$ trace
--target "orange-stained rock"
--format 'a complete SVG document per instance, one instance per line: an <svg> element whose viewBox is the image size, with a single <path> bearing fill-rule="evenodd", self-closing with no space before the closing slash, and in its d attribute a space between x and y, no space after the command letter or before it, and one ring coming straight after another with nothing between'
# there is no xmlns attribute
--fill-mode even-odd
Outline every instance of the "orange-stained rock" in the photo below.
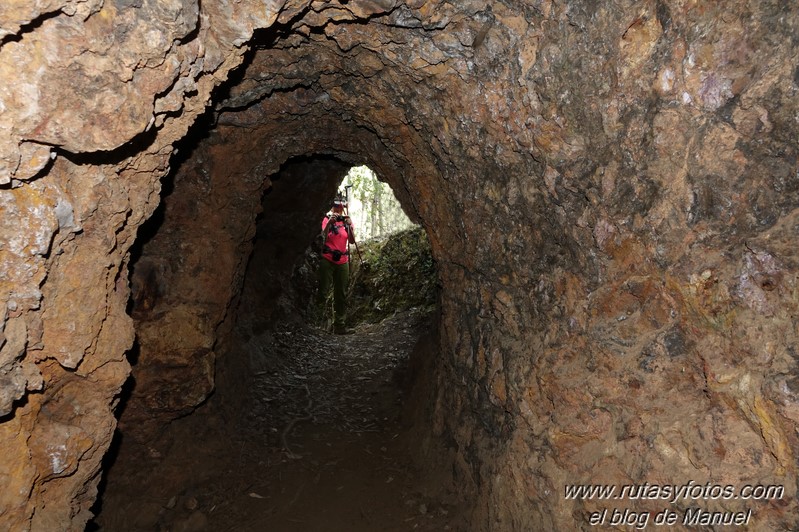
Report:
<svg viewBox="0 0 799 532"><path fill-rule="evenodd" d="M795 3L646 1L630 4L532 0L513 3L372 0L108 1L41 0L0 6L0 333L0 479L0 529L82 530L89 518L101 466L117 423L132 441L146 441L176 416L188 414L215 390L235 405L237 388L247 384L247 363L227 358L225 349L260 212L274 215L283 252L260 260L281 281L316 230L317 218L346 166L366 163L393 187L406 209L428 232L442 283L440 338L421 449L446 441L457 491L471 503L473 530L578 529L597 503L564 499L565 483L759 483L785 485L785 499L758 505L753 518L762 529L795 529L798 398L796 229L799 215L797 26L799 11ZM124 413L114 411L129 372L137 382ZM713 508L739 510L740 502L714 501ZM632 509L655 511L650 501L629 501Z"/></svg>

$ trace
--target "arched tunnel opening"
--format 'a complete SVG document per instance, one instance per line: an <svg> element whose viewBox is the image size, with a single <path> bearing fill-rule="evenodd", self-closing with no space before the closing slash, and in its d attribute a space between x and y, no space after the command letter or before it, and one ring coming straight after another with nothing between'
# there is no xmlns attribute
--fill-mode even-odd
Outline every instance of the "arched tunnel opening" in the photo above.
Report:
<svg viewBox="0 0 799 532"><path fill-rule="evenodd" d="M0 529L41 531L101 528L110 508L150 527L214 529L237 495L252 506L239 513L244 528L265 513L288 529L301 529L300 501L330 516L330 526L391 527L370 505L340 514L354 489L401 504L391 523L480 531L553 530L661 526L682 530L738 525L755 530L793 530L799 526L796 450L799 446L797 222L799 215L799 133L798 6L789 2L612 1L274 0L53 0L0 7L0 210ZM334 335L307 329L292 304L305 289L290 270L307 247L345 169L362 163L376 171L427 236L440 287L433 315L405 315L407 327L362 327L353 334ZM153 501L117 497L128 480L159 493ZM375 474L351 485L332 481L353 462ZM421 476L396 470L415 461ZM319 347L337 345L336 356L322 356ZM227 467L220 482L208 476Z"/></svg>
<svg viewBox="0 0 799 532"><path fill-rule="evenodd" d="M208 173L216 166L205 157L203 148L195 146L173 160L174 178L165 189L161 208L143 228L131 257L132 294L129 310L138 329L156 328L155 337L178 332L160 325L177 303L170 298L165 271L191 276L195 291L213 291L218 278L209 274L204 285L199 270L218 271L213 263L240 262L234 283L238 284L225 334L217 334L213 375L214 389L200 403L185 396L195 383L168 384L176 397L153 399L136 387L138 374L165 373L161 355L148 366L147 354L163 350L146 331L140 334L135 349L145 356L131 356L133 408L146 411L128 414L124 405L118 409L121 436L109 457L90 530L329 530L450 529L461 517L454 514L453 497L445 497L422 471L436 469L416 455L424 423L419 420L430 384L431 358L436 355L437 301L435 267L417 271L419 258L431 260L422 229L393 247L417 243L380 270L352 252L352 269L374 269L374 276L392 277L392 283L417 283L398 288L423 308L410 306L406 296L401 307L370 313L371 319L350 318L346 336L335 335L319 301L320 222L352 165L330 155L302 155L286 160L272 176L264 176L260 201L243 217L255 222L244 237L249 246L227 248L249 256L225 258L196 222L210 217L195 210L199 197L218 194ZM126 438L127 427L139 425L165 405L171 415L143 441ZM182 257L175 241L196 241L198 258ZM235 216L222 202L213 224ZM178 365L178 378L185 379L187 362ZM189 174L210 179L199 187ZM383 292L385 305L399 297ZM360 241L369 260L369 243ZM372 306L368 293L360 305ZM205 355L196 349L188 358ZM182 412L173 407L182 400Z"/></svg>

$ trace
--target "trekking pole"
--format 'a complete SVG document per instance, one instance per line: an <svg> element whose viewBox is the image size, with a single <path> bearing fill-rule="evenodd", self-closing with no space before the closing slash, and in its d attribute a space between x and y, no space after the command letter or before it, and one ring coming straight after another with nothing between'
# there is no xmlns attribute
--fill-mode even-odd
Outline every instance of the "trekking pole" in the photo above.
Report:
<svg viewBox="0 0 799 532"><path fill-rule="evenodd" d="M353 237L353 242L352 242L354 245L360 261L362 265L363 264L363 260L357 243ZM345 213L346 211L346 216L350 217L349 216L348 208L347 206ZM348 252L349 250L349 246L350 242L348 237L347 245L348 247Z"/></svg>
<svg viewBox="0 0 799 532"><path fill-rule="evenodd" d="M348 218L349 216L348 197L349 189L352 188L352 185L346 185L345 188L345 213ZM363 264L363 260L357 243L353 237L353 243L355 246L361 264ZM348 252L349 250L349 238L348 240Z"/></svg>
<svg viewBox="0 0 799 532"><path fill-rule="evenodd" d="M353 241L353 243L355 246L356 251L360 261L362 265L363 263L363 261L357 242Z"/></svg>

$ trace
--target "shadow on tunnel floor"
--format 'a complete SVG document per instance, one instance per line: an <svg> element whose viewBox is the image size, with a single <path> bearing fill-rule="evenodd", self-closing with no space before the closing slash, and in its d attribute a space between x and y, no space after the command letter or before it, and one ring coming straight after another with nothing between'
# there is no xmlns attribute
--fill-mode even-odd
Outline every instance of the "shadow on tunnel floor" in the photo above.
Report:
<svg viewBox="0 0 799 532"><path fill-rule="evenodd" d="M211 403L190 417L175 421L162 440L117 462L94 530L210 530L345 531L464 530L461 510L450 497L428 495L434 463L422 468L412 453L415 421L408 413L408 391L415 378L410 354L420 341L432 344L429 312L403 311L377 324L363 325L350 335L332 335L316 327L299 322L284 322L236 344L237 353L261 361L253 366L251 384L240 391L245 399L237 412L224 412Z"/></svg>

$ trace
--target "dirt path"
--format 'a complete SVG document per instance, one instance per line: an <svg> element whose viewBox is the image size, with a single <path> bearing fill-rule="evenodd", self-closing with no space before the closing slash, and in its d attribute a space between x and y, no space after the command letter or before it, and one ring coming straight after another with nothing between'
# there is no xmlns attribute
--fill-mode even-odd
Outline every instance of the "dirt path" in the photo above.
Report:
<svg viewBox="0 0 799 532"><path fill-rule="evenodd" d="M458 509L424 498L419 472L414 469L408 451L409 428L401 416L409 353L428 322L417 313L403 313L374 326L362 327L353 334L338 337L302 324L284 325L249 339L246 347L263 363L256 373L246 418L235 430L218 417L200 414L174 424L168 451L142 450L140 458L114 465L103 501L103 511L96 521L100 530L335 532L434 530L464 530L457 523Z"/></svg>

